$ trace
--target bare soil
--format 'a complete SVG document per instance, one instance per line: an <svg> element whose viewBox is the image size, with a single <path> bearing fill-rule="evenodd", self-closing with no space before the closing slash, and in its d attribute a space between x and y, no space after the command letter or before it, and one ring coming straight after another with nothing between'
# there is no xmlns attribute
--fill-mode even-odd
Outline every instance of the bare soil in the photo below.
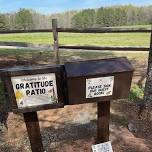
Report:
<svg viewBox="0 0 152 152"><path fill-rule="evenodd" d="M62 109L42 111L38 113L43 140L43 144L46 151L61 152L91 152L91 145L95 143L96 135L96 120L96 104L84 104L82 105L68 106ZM111 104L111 111L110 134L110 139L112 143L113 149L116 152L151 152L152 146L152 129L151 127L152 123L143 118L142 120L138 120L137 114L138 108L135 104L129 103L124 100L117 101L113 101ZM30 152L30 146L27 134L25 125L22 116L10 113L8 121L8 130L2 130L0 138L0 147L1 151L8 152ZM136 129L136 132L130 132L127 127L127 123L132 123Z"/></svg>

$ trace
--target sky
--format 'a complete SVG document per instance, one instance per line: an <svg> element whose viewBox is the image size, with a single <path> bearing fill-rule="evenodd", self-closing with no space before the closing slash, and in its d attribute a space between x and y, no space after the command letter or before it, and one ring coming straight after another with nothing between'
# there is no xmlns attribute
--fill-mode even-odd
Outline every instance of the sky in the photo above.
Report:
<svg viewBox="0 0 152 152"><path fill-rule="evenodd" d="M10 12L14 12L20 9L20 8L24 8L33 9L44 14L48 14L62 12L72 10L82 9L89 8L98 8L102 6L122 5L128 4L132 4L138 6L152 5L152 0L0 0L0 12L3 13Z"/></svg>

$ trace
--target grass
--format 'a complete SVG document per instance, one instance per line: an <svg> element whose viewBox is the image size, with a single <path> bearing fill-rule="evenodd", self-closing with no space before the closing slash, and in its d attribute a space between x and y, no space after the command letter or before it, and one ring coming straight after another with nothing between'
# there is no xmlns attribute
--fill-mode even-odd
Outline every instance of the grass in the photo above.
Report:
<svg viewBox="0 0 152 152"><path fill-rule="evenodd" d="M110 115L111 119L110 117L111 120L113 124L114 123L124 127L127 127L128 123L128 121L126 117L122 115L123 116L111 114L111 117Z"/></svg>
<svg viewBox="0 0 152 152"><path fill-rule="evenodd" d="M140 28L151 29L151 25L130 25L128 26L122 26L112 27L115 28Z"/></svg>
<svg viewBox="0 0 152 152"><path fill-rule="evenodd" d="M4 49L0 48L0 56L11 57L19 56L26 57L32 57L32 55L37 54L41 53L40 52L47 56L49 54L51 54L52 56L53 52L51 51L46 50L48 51L45 50L33 50L27 49L29 50L25 49Z"/></svg>
<svg viewBox="0 0 152 152"><path fill-rule="evenodd" d="M110 46L149 46L150 40L150 33L103 33L93 34L84 33L86 34L76 33L59 33L59 42L60 44L71 45L91 45ZM39 44L53 44L53 38L52 33L20 33L18 34L0 34L0 41L13 42L25 42ZM113 27L116 28L145 28L150 29L151 27L151 25L134 25L130 26L125 26Z"/></svg>
<svg viewBox="0 0 152 152"><path fill-rule="evenodd" d="M133 102L134 101L138 101L138 100L143 98L144 94L144 88L140 88L138 85L134 84L131 89L130 92L129 97L129 101Z"/></svg>
<svg viewBox="0 0 152 152"><path fill-rule="evenodd" d="M61 51L60 52L60 56L61 58L65 58L69 59L71 57L76 56L81 58L90 59L98 58L113 57L117 57L126 56L130 59L138 59L143 60L147 59L148 55L148 52L138 53L137 52L135 53L125 52L127 53L120 52L104 51L106 52L100 51L68 51L63 50ZM33 56L31 55L35 55L40 53L41 52L44 57L48 57L49 56L53 57L54 54L53 51L49 50L36 50L18 49L4 49L0 48L0 56L11 57L16 57L16 55L23 56L21 57L28 58Z"/></svg>
<svg viewBox="0 0 152 152"><path fill-rule="evenodd" d="M59 42L60 44L71 45L91 45L110 46L149 46L150 40L150 34L148 33L118 33L120 34L115 33L91 34L71 33L59 33ZM22 34L1 34L0 37L0 41L13 42L25 42L39 44L53 44L53 40L52 33L26 33Z"/></svg>

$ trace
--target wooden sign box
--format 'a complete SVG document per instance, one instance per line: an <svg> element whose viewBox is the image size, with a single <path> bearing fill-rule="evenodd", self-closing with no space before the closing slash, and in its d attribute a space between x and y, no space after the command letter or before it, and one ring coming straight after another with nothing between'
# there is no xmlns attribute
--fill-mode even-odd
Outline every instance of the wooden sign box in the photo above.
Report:
<svg viewBox="0 0 152 152"><path fill-rule="evenodd" d="M8 91L9 99L12 109L13 112L23 112L21 113L36 111L50 109L59 108L64 107L64 99L63 90L64 84L63 79L64 81L63 75L63 71L64 67L61 65L55 66L51 66L46 66L26 67L17 67L3 70L1 74L7 90Z"/></svg>
<svg viewBox="0 0 152 152"><path fill-rule="evenodd" d="M115 58L105 59L81 61L77 62L69 62L65 63L65 67L67 78L67 85L68 91L67 97L68 103L69 105L86 103L93 102L110 101L108 100L124 98L128 96L131 84L133 74L133 70L134 70L130 62L124 57L120 57L122 58Z"/></svg>

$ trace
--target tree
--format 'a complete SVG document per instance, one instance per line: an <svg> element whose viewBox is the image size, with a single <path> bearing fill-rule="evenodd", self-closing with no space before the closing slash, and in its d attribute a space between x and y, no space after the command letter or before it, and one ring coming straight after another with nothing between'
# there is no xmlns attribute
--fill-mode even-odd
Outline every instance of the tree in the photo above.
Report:
<svg viewBox="0 0 152 152"><path fill-rule="evenodd" d="M0 15L0 30L4 30L8 29L7 26L7 21L5 15L1 14Z"/></svg>
<svg viewBox="0 0 152 152"><path fill-rule="evenodd" d="M93 27L94 23L95 10L93 9L86 9L82 11L73 16L72 21L73 28L74 27L79 28L89 28Z"/></svg>
<svg viewBox="0 0 152 152"><path fill-rule="evenodd" d="M77 14L77 11L67 11L69 12L60 13L52 14L50 17L50 22L51 24L51 20L55 18L58 20L58 27L69 28L73 27L72 26L72 23L71 22L74 15Z"/></svg>
<svg viewBox="0 0 152 152"><path fill-rule="evenodd" d="M49 15L47 15L41 14L33 10L24 9L20 9L17 13L12 13L0 14L0 23L1 29L7 28L12 30L17 28L20 29L32 29L30 28L40 29L51 28L51 19L53 18L57 18L58 22L58 27L71 28L71 27L80 28L90 28L95 27L114 26L129 25L146 24L151 24L152 22L152 6L148 6L138 7L131 5L126 5L122 6L102 7L101 7L97 9L87 9L79 11L70 11L62 13L57 13Z"/></svg>
<svg viewBox="0 0 152 152"><path fill-rule="evenodd" d="M96 22L96 24L98 27L102 26L100 27L104 26L103 17L103 9L105 8L102 7L98 9L96 15L96 20L95 18Z"/></svg>
<svg viewBox="0 0 152 152"><path fill-rule="evenodd" d="M33 26L34 25L31 12L29 11L31 10L24 9L20 9L17 13L15 19L16 24L17 28L27 30L27 29L31 29Z"/></svg>

